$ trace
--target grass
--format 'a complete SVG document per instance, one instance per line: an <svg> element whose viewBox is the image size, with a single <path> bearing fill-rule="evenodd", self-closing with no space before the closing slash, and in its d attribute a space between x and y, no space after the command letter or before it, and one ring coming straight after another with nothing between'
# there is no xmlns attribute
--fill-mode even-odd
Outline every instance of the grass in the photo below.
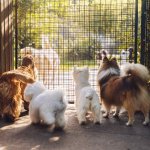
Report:
<svg viewBox="0 0 150 150"><path fill-rule="evenodd" d="M69 60L62 60L60 64L60 69L65 70L69 70L73 68L73 66L80 66L78 67L85 66L89 66L87 67L92 68L96 66L97 66L97 64L95 60L71 60L73 61Z"/></svg>

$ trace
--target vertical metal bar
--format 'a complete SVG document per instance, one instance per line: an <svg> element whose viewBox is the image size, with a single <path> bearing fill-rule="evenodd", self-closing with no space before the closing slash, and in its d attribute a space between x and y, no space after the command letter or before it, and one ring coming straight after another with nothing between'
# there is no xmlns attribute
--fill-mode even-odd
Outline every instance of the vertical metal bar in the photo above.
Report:
<svg viewBox="0 0 150 150"><path fill-rule="evenodd" d="M3 4L1 0L0 1L0 66L1 64L0 69L0 75L3 71L3 66L4 68L3 64L4 60L3 53L3 46L2 42L3 38L2 29L3 25L2 27L2 18L3 18L2 14L3 8Z"/></svg>
<svg viewBox="0 0 150 150"><path fill-rule="evenodd" d="M138 0L136 0L135 3L135 41L134 54L134 63L137 63L137 48L138 34Z"/></svg>
<svg viewBox="0 0 150 150"><path fill-rule="evenodd" d="M10 9L9 22L10 33L9 34L9 44L10 42L9 46L10 44L11 53L10 58L10 62L13 64L11 65L14 70L14 57L13 44L13 0L10 0L10 4L8 5L10 5Z"/></svg>
<svg viewBox="0 0 150 150"><path fill-rule="evenodd" d="M17 21L18 23L17 19L18 21L17 16L18 4L18 0L15 0L15 68L17 68L17 64L18 64L17 60L18 56L18 26Z"/></svg>
<svg viewBox="0 0 150 150"><path fill-rule="evenodd" d="M147 9L146 7L147 16L146 19L147 17L146 22L146 42L147 44L146 43L147 47L146 45L147 53L147 66L150 71L150 12L149 14L150 10L150 0L146 0L146 5Z"/></svg>
<svg viewBox="0 0 150 150"><path fill-rule="evenodd" d="M145 39L146 41L145 37L146 38L145 32L145 28L146 16L146 12L145 14L146 10L146 0L142 0L142 6L141 11L142 9L141 16L141 56L140 63L143 64L145 63L145 47L146 45L145 44Z"/></svg>

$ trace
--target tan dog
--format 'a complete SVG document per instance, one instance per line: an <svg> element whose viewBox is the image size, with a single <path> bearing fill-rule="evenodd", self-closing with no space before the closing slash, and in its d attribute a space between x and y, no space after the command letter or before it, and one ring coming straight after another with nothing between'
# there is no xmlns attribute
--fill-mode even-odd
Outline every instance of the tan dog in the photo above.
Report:
<svg viewBox="0 0 150 150"><path fill-rule="evenodd" d="M121 72L121 77L120 74L120 70L118 65L116 61L116 59L110 59L110 60L106 57L105 57L100 67L97 78L100 88L100 93L102 102L104 105L106 109L106 113L102 116L107 117L108 117L111 106L113 105L117 106L116 113L115 111L114 116L118 115L119 109L122 106L127 110L129 119L126 125L132 125L134 121L134 114L136 110L140 110L143 112L145 119L143 123L146 126L149 122L149 114L150 98L149 100L150 95L148 91L147 83L149 78L149 73L146 67L140 64L127 64L122 67Z"/></svg>
<svg viewBox="0 0 150 150"><path fill-rule="evenodd" d="M22 65L18 69L9 71L4 73L0 76L0 115L5 119L8 121L15 121L20 115L21 111L21 107L23 100L23 93L27 83L32 83L35 81L34 79L36 75L35 74L35 68L34 64L33 57L29 56L27 56L23 58Z"/></svg>
<svg viewBox="0 0 150 150"><path fill-rule="evenodd" d="M36 49L31 47L26 47L22 49L21 50L21 57L26 56L24 55L28 54L32 55L35 59L35 63L37 68L39 72L40 77L42 77L44 82L44 84L46 84L53 83L54 79L54 77L57 73L59 69L60 61L60 59L56 51L51 48Z"/></svg>

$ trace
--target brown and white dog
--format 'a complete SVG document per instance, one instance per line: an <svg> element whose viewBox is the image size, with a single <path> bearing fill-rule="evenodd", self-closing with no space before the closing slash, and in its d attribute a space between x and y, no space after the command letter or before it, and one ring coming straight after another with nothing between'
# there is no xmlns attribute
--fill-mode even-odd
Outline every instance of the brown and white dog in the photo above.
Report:
<svg viewBox="0 0 150 150"><path fill-rule="evenodd" d="M109 59L105 57L102 62L99 69L97 77L98 83L100 87L100 94L102 102L104 105L106 109L106 111L103 115L103 117L108 117L110 110L110 109L112 105L116 106L116 111L114 114L114 116L118 115L119 110L122 106L127 110L129 119L127 123L125 124L128 126L133 124L134 120L134 114L136 110L139 110L143 112L145 119L143 123L143 125L147 125L149 122L149 117L150 99L150 95L148 91L148 88L147 83L149 79L149 73L148 69L144 66L140 64L127 64L123 66L122 65L121 71L117 63L115 58Z"/></svg>
<svg viewBox="0 0 150 150"><path fill-rule="evenodd" d="M22 66L19 67L15 70L8 71L3 73L0 77L0 116L1 116L7 121L14 121L20 116L22 103L23 103L23 98L24 90L27 84L28 83L32 83L35 81L34 79L36 75L35 74L35 68L34 64L33 57L29 56L25 56L22 61ZM27 107L26 105L25 107Z"/></svg>

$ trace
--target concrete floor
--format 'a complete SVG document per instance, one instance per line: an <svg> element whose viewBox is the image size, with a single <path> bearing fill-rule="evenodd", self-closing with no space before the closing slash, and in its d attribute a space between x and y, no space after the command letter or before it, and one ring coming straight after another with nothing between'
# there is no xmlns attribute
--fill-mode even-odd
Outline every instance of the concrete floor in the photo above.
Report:
<svg viewBox="0 0 150 150"><path fill-rule="evenodd" d="M64 131L54 131L53 133L49 132L47 128L43 126L37 125L31 125L29 117L24 111L19 120L12 124L8 124L1 120L0 121L0 150L150 150L150 126L146 126L146 127L142 125L143 117L142 113L136 113L135 118L135 124L131 127L126 127L125 124L127 120L127 115L121 115L120 119L117 119L110 117L110 119L106 119L102 118L102 122L101 125L95 125L89 121L87 125L83 126L79 126L76 115L76 112L73 104L70 104L66 112L67 121L67 125Z"/></svg>

